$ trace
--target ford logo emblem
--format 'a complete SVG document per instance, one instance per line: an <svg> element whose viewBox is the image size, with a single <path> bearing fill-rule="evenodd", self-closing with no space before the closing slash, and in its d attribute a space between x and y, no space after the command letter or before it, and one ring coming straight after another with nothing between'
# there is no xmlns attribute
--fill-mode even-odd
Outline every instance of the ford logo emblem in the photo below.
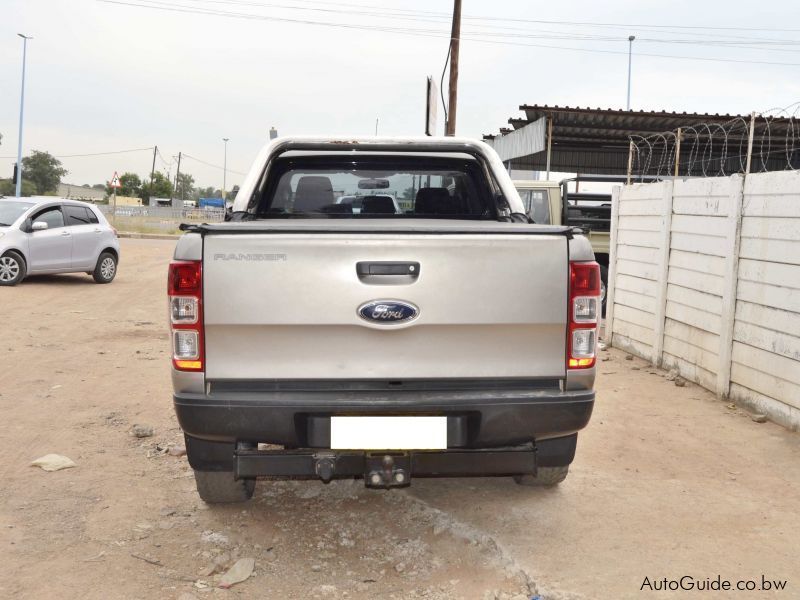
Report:
<svg viewBox="0 0 800 600"><path fill-rule="evenodd" d="M372 323L390 325L404 323L415 319L419 313L419 309L411 303L395 300L376 300L364 304L358 308L358 315L363 319Z"/></svg>

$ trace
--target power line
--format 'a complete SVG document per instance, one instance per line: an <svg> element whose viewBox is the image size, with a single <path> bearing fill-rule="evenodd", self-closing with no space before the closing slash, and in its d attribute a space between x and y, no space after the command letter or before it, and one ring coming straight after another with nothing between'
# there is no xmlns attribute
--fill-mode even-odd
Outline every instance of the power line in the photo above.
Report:
<svg viewBox="0 0 800 600"><path fill-rule="evenodd" d="M172 12L217 16L250 20L272 21L350 29L376 31L421 37L443 38L450 36L437 30L416 29L375 25L361 25L353 23L339 23L282 17L222 11L214 9L206 9L183 5L168 4L154 0L127 1L123 0L97 0L105 3ZM637 53L638 56L684 60L693 60L742 64L755 64L779 66L800 66L800 63L708 57L687 56L651 53ZM462 38L481 43L486 43L527 47L546 48L591 53L628 55L626 51L582 48L543 44L524 43L500 40L491 40L476 38L473 34Z"/></svg>
<svg viewBox="0 0 800 600"><path fill-rule="evenodd" d="M190 155L183 153L183 158L187 158L203 164L207 166L221 170L225 170L225 167L213 164ZM229 172L243 176L247 176L247 173L242 172L234 170L229 167L226 170Z"/></svg>
<svg viewBox="0 0 800 600"><path fill-rule="evenodd" d="M82 154L75 154L69 155L59 154L51 155L57 158L68 158L89 157L119 154L153 150L152 146L147 148L142 148L123 150L103 152ZM2 156L0 159L16 158L16 156Z"/></svg>
<svg viewBox="0 0 800 600"><path fill-rule="evenodd" d="M293 0L296 2L316 5L357 8L362 10L345 10L341 8L320 8L316 6L309 7L271 2L262 2L250 0L188 0L194 2L235 6L245 6L267 8L280 8L294 10L364 16L376 16L397 19L404 19L431 22L445 22L450 20L450 13L415 9L407 9L341 2L327 2L320 0ZM604 23L572 21L546 20L470 15L463 18L471 20L482 21L566 25L592 28L629 30L633 28L658 31L668 33L678 29L684 35L720 36L707 31L752 31L775 32L800 32L800 29L750 28L728 27L668 25L632 23ZM726 35L730 37L735 37L741 40L759 41L798 44L800 40L779 40ZM493 26L502 29L519 29L521 28ZM368 8L369 12L363 10Z"/></svg>
<svg viewBox="0 0 800 600"><path fill-rule="evenodd" d="M156 153L162 164L166 170L169 170L173 162L172 158L168 163L167 161L163 156L156 146L155 150L157 152Z"/></svg>

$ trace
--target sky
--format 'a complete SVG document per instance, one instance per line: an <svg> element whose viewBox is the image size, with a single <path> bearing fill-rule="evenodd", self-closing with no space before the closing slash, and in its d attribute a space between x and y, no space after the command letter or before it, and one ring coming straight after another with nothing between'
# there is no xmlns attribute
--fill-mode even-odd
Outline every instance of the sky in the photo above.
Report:
<svg viewBox="0 0 800 600"><path fill-rule="evenodd" d="M0 34L0 177L10 177L17 150L22 52L21 32L34 38L28 42L23 155L36 148L59 156L69 173L63 180L76 185L107 182L115 172L132 171L147 179L157 145L156 169L174 177L178 152L185 154L180 167L202 186L223 187L224 138L228 138L226 188L240 183L273 126L282 134L374 135L377 122L379 135L421 135L424 129L426 77L440 78L447 51L452 0L324 0L116 0L3 0ZM562 2L464 0L459 80L457 134L477 138L496 131L526 103L624 109L626 100L628 35L636 35L632 68L632 109L743 114L792 105L800 100L800 2L777 0L756 6L742 1L569 0ZM125 151L136 152L78 157L72 155ZM701 58L759 62L716 62Z"/></svg>

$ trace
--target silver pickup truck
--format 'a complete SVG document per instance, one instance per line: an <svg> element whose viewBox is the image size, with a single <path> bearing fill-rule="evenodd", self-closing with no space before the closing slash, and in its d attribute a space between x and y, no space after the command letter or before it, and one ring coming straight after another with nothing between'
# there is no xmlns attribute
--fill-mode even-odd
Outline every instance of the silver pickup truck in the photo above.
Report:
<svg viewBox="0 0 800 600"><path fill-rule="evenodd" d="M168 288L173 349L172 368L175 407L200 496L207 502L239 502L251 498L258 476L320 479L363 477L369 487L401 487L422 476L510 476L523 485L555 485L564 479L575 454L577 434L588 422L593 408L600 274L588 241L569 227L530 224L517 193L496 153L483 143L463 138L280 138L269 143L256 160L225 223L184 226L169 271ZM338 198L358 197L359 211Z"/></svg>

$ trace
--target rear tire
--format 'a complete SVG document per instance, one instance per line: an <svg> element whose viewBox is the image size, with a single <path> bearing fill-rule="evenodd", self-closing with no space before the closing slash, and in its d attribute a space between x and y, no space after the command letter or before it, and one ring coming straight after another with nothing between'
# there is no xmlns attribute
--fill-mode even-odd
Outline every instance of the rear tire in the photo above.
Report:
<svg viewBox="0 0 800 600"><path fill-rule="evenodd" d="M538 467L536 475L528 474L514 476L514 481L520 485L534 487L549 487L557 485L565 480L568 474L569 466L548 467Z"/></svg>
<svg viewBox="0 0 800 600"><path fill-rule="evenodd" d="M93 278L96 283L103 284L110 283L115 277L117 270L117 259L111 252L103 252L99 257L95 268L92 274Z"/></svg>
<svg viewBox="0 0 800 600"><path fill-rule="evenodd" d="M210 504L244 502L250 499L254 492L256 480L252 479L235 480L232 471L199 471L195 470L194 474L198 493L202 500Z"/></svg>
<svg viewBox="0 0 800 600"><path fill-rule="evenodd" d="M0 259L0 286L13 286L20 282L25 277L26 269L25 261L20 254L14 251L7 251Z"/></svg>

